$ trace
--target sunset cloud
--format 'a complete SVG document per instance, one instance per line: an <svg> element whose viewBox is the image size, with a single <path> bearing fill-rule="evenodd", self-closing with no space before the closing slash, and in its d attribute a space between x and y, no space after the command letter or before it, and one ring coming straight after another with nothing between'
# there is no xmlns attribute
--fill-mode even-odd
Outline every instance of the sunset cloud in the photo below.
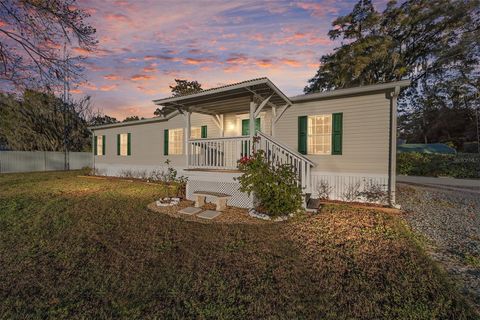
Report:
<svg viewBox="0 0 480 320"><path fill-rule="evenodd" d="M130 80L135 81L145 80L149 80L154 79L154 76L147 75L141 74L136 74L131 77L130 76Z"/></svg>
<svg viewBox="0 0 480 320"><path fill-rule="evenodd" d="M295 3L296 6L302 9L310 12L312 16L319 17L324 17L329 14L337 14L338 12L338 8L335 4L330 1L324 1L319 3L313 2L299 2Z"/></svg>
<svg viewBox="0 0 480 320"><path fill-rule="evenodd" d="M189 0L170 2L167 6L163 1L147 0L140 2L132 0L115 0L105 1L83 0L76 5L88 10L91 16L88 20L97 31L98 46L95 51L89 52L77 46L71 50L73 54L87 57L82 63L85 67L84 77L90 82L81 84L72 94L90 94L96 106L102 106L106 114L122 119L128 115L151 116L155 107L150 100L170 95L169 85L176 78L197 80L206 88L264 76L268 77L288 95L300 94L308 81L317 71L320 57L329 52L339 44L330 40L327 34L333 20L340 15L346 15L353 7L353 2L326 0L283 0L267 1L247 0L237 1L219 0L199 1Z"/></svg>
<svg viewBox="0 0 480 320"><path fill-rule="evenodd" d="M108 74L103 77L103 78L107 80L119 80L120 78L121 77L115 74Z"/></svg>
<svg viewBox="0 0 480 320"><path fill-rule="evenodd" d="M128 23L131 21L129 17L123 14L113 13L112 14L108 14L104 17L107 21L116 22Z"/></svg>
<svg viewBox="0 0 480 320"><path fill-rule="evenodd" d="M119 86L115 84L113 85L105 85L100 87L99 90L102 91L110 91L114 90Z"/></svg>

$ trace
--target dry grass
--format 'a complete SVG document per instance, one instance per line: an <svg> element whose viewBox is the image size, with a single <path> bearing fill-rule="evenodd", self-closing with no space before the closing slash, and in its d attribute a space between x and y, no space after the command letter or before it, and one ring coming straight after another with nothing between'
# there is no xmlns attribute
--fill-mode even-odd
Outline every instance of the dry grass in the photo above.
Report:
<svg viewBox="0 0 480 320"><path fill-rule="evenodd" d="M218 217L210 220L200 218L194 215L188 215L177 212L186 207L194 207L194 201L185 200L180 202L178 206L164 207L160 207L156 206L155 202L148 204L147 208L152 211L160 214L164 214L187 221L210 224L214 223L227 224L259 224L272 223L272 221L267 221L255 218L248 215L248 210L240 208L228 206ZM215 210L216 208L215 204L207 203L201 208L204 210Z"/></svg>
<svg viewBox="0 0 480 320"><path fill-rule="evenodd" d="M187 221L148 210L145 206L164 194L163 187L144 183L79 178L76 173L11 174L0 177L0 318L139 318L218 318L227 319L250 318L371 319L375 318L406 319L467 319L475 316L445 277L426 256L419 244L399 217L375 210L335 205L326 206L319 215L299 217L285 223L237 224L204 224Z"/></svg>

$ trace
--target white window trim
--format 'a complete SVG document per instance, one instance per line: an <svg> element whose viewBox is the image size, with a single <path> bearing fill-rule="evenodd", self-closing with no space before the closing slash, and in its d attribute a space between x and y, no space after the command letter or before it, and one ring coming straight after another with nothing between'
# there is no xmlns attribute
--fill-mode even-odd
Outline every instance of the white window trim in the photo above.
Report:
<svg viewBox="0 0 480 320"><path fill-rule="evenodd" d="M202 129L201 131L201 126L192 126L190 130L191 131L191 135L190 139L201 139L201 135ZM197 132L198 130L198 136L194 136L194 132Z"/></svg>
<svg viewBox="0 0 480 320"><path fill-rule="evenodd" d="M103 151L103 135L99 135L96 137L97 141L97 148L96 152L97 156L104 156Z"/></svg>
<svg viewBox="0 0 480 320"><path fill-rule="evenodd" d="M127 156L128 154L128 133L121 133L120 136L120 156Z"/></svg>
<svg viewBox="0 0 480 320"><path fill-rule="evenodd" d="M332 114L316 114L314 115L308 115L307 118L307 154L317 156L324 156L331 155L332 149ZM328 132L317 134L310 134L310 130L314 131L311 125L310 126L311 118L316 117L328 117L329 128ZM313 140L313 136L317 136L317 138L325 136L327 142L325 145L329 147L327 151L323 152L313 152L312 144L310 141L311 137Z"/></svg>

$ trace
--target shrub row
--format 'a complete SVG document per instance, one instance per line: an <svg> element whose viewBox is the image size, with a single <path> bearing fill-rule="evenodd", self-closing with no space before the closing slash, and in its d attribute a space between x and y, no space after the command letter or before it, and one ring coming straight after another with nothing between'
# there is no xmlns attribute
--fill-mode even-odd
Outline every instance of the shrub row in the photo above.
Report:
<svg viewBox="0 0 480 320"><path fill-rule="evenodd" d="M417 153L414 152L410 153L401 153L397 154L397 173L402 175L423 176L431 176L435 177L442 176L448 176L458 178L480 178L480 154L471 154L461 153L454 155L433 154Z"/></svg>

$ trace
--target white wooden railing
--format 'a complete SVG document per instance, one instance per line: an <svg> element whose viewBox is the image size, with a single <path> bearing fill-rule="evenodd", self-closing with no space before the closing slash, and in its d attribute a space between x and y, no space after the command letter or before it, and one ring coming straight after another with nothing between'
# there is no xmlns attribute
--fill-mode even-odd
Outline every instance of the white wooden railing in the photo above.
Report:
<svg viewBox="0 0 480 320"><path fill-rule="evenodd" d="M224 138L202 139L189 140L188 145L189 150L188 163L188 168L204 169L237 169L238 161L244 156L250 156L252 152L252 141L250 137L226 137ZM303 155L289 147L277 141L273 137L257 131L255 146L256 150L260 149L265 151L266 160L273 165L284 164L290 164L293 168L298 177L299 184L306 193L311 192L311 169L315 164Z"/></svg>
<svg viewBox="0 0 480 320"><path fill-rule="evenodd" d="M273 165L284 164L290 164L297 174L299 183L305 193L311 193L311 168L316 165L306 157L295 150L277 141L272 137L261 132L257 132L256 147L258 149L264 150L265 154L266 160Z"/></svg>
<svg viewBox="0 0 480 320"><path fill-rule="evenodd" d="M189 150L188 163L189 168L224 169L237 169L237 161L244 156L250 156L252 150L250 137L226 137L222 138L189 140L188 145Z"/></svg>

